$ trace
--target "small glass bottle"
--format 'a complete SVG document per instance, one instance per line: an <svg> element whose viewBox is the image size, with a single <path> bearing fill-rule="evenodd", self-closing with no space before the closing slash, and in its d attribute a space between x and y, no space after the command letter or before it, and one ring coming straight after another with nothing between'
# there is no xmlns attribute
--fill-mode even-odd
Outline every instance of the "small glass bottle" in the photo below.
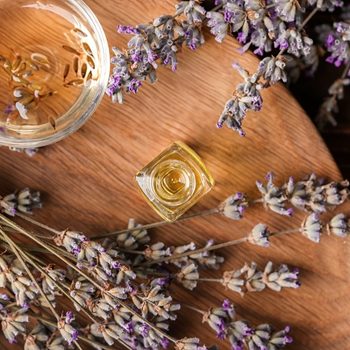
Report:
<svg viewBox="0 0 350 350"><path fill-rule="evenodd" d="M178 141L173 144L137 173L136 180L141 191L147 201L164 220L169 221L174 221L197 202L200 198L210 191L214 184L214 180L206 167L198 155L192 149L182 142Z"/></svg>

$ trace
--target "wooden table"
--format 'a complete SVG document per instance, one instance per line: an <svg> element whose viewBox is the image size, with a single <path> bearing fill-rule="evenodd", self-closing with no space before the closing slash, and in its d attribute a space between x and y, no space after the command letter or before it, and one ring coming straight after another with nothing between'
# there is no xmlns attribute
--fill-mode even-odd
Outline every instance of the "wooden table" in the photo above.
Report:
<svg viewBox="0 0 350 350"><path fill-rule="evenodd" d="M209 35L204 47L195 52L185 50L180 56L179 70L175 73L163 68L159 70L159 81L155 86L145 85L137 96L128 96L124 105L112 105L107 97L92 119L77 133L56 145L45 149L32 159L1 149L0 174L3 193L26 186L41 190L44 194L45 207L35 217L57 228L71 227L92 234L124 227L131 216L141 223L156 221L158 217L140 196L135 185L134 174L175 140L181 140L192 146L201 155L216 180L215 189L200 202L193 211L212 207L235 191L245 191L253 198L258 196L254 183L271 170L276 174L278 182L284 181L291 175L298 179L312 172L336 180L341 178L337 167L319 135L303 111L282 85L263 92L264 107L261 113L250 113L246 122L247 138L242 138L226 128L218 130L215 125L219 113L240 77L231 68L232 61L238 61L253 71L258 61L250 54L242 56L236 51L238 44L230 38L220 45ZM195 293L176 290L176 298L204 309L217 305L225 298L230 298L235 304L240 315L253 322L270 322L281 328L288 323L292 326L295 342L291 349L316 350L342 350L350 348L350 299L348 295L350 278L349 243L334 237L324 237L318 246L297 234L273 239L272 248L265 249L245 244L220 252L226 257L225 270L238 268L245 262L256 261L261 266L269 260L278 263L287 263L301 268L302 287L298 290L286 290L279 294L269 291L242 297L217 286L201 284ZM210 237L219 242L239 237L259 222L268 223L272 230L298 226L305 214L298 212L291 220L254 207L240 223L219 217L203 218L153 231L154 238L173 244L185 243L191 240L201 245ZM124 46L127 38L114 32L116 24L136 24L165 13L172 13L175 1L149 0L145 2L134 0L86 0L104 25L110 45ZM201 318L183 310L179 317L179 324L171 331L177 336L199 336L207 345L218 344L224 349L229 347L221 343L209 329L201 324ZM217 272L208 272L206 276L215 276ZM2 348L10 349L7 343Z"/></svg>

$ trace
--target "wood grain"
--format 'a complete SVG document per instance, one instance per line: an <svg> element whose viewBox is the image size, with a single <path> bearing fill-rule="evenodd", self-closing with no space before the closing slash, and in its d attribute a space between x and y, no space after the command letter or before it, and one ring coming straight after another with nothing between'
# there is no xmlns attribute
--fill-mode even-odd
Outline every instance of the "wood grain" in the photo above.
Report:
<svg viewBox="0 0 350 350"><path fill-rule="evenodd" d="M220 46L208 35L206 46L195 52L184 50L180 57L179 69L175 74L165 68L159 71L159 82L155 86L145 85L138 96L129 96L123 106L113 106L107 97L92 119L77 133L56 145L45 149L32 159L1 149L0 173L2 193L29 185L44 192L45 208L36 214L37 218L61 229L71 227L92 234L125 227L128 218L133 217L139 222L144 223L158 220L157 216L141 197L137 190L134 179L135 173L175 140L182 140L191 146L200 154L216 180L216 187L192 211L212 207L235 191L245 191L253 198L258 196L254 183L256 179L263 179L267 171L273 171L281 183L291 175L298 179L312 172L335 180L341 178L338 169L322 140L305 114L285 88L279 86L264 92L264 107L261 113L251 113L246 122L247 138L241 138L228 129L216 130L215 123L224 103L240 78L231 68L232 61L239 61L251 70L255 69L258 60L251 55L240 56L237 52L237 43L230 39ZM268 291L241 297L214 285L201 284L194 294L178 289L174 292L178 299L204 309L217 305L225 298L230 298L237 306L238 314L253 322L270 322L281 328L288 323L292 326L295 342L291 349L320 350L342 350L350 348L350 300L348 293L350 276L349 243L333 237L324 237L321 244L317 245L298 235L274 238L272 247L267 249L244 245L221 251L226 259L225 269L233 269L253 260L262 265L270 260L276 263L287 263L301 268L302 286L299 290L286 290L279 294ZM299 212L291 219L272 214L257 207L248 211L245 221L237 222L217 217L199 219L153 231L154 239L161 239L172 244L178 244L193 241L201 245L210 237L220 242L246 234L255 223L266 222L273 230L299 226L304 214ZM124 46L127 38L115 33L115 24L136 24L162 14L172 12L175 1L150 0L143 2L136 0L86 0L104 26L111 45ZM177 326L171 330L175 336L199 336L207 345L218 344L223 349L230 348L216 339L210 330L202 325L200 317L190 312L182 311ZM217 272L206 272L206 276L215 276ZM1 348L13 349L4 342Z"/></svg>

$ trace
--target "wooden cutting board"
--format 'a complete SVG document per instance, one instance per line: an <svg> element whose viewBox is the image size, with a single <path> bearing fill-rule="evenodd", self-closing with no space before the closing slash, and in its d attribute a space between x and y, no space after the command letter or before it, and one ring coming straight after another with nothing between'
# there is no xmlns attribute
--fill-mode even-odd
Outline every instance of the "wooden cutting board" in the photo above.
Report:
<svg viewBox="0 0 350 350"><path fill-rule="evenodd" d="M207 43L195 53L185 49L179 56L179 70L175 73L163 68L159 69L159 81L154 87L146 84L138 95L128 96L124 105L112 105L107 96L93 118L77 133L56 145L46 148L33 158L0 149L1 189L3 193L27 186L43 191L45 206L35 217L57 228L71 227L91 235L124 227L131 216L142 224L160 219L138 194L134 179L135 173L175 140L182 140L195 149L202 157L216 180L216 187L192 211L210 208L236 191L245 191L253 198L258 196L254 181L265 177L266 172L274 171L278 182L284 181L291 175L298 179L312 172L336 180L342 178L337 167L319 135L306 115L286 89L280 85L263 92L264 107L261 113L250 113L245 124L248 137L242 138L226 128L219 130L214 127L218 116L240 78L231 67L233 61L238 61L253 72L258 62L252 54L241 56L237 51L238 44L231 38L220 45L208 34ZM261 266L270 260L276 263L287 263L301 268L302 287L298 290L286 290L280 293L267 291L242 297L215 285L200 284L195 293L176 290L178 299L204 309L220 304L224 298L230 298L235 304L240 315L254 323L269 322L280 328L287 324L292 326L295 342L291 349L316 350L342 350L350 348L350 299L348 295L350 278L349 242L333 237L323 237L321 244L317 245L300 236L292 235L273 239L272 248L260 248L245 244L221 251L226 259L224 270L240 268L244 262L255 261ZM249 210L245 220L237 223L220 217L203 218L153 231L154 240L161 239L170 244L179 244L193 241L200 245L210 238L220 242L242 236L257 222L268 223L273 230L299 226L305 214L300 212L290 219L266 212L260 207ZM86 0L105 27L110 45L124 47L128 38L116 33L116 24L136 24L147 21L161 14L172 13L175 0L150 0L143 2L136 0ZM200 317L184 310L179 317L179 323L171 329L175 336L199 336L206 345L218 344L222 349L228 349L201 321ZM217 276L219 272L206 272L206 276ZM3 342L2 348L14 348Z"/></svg>

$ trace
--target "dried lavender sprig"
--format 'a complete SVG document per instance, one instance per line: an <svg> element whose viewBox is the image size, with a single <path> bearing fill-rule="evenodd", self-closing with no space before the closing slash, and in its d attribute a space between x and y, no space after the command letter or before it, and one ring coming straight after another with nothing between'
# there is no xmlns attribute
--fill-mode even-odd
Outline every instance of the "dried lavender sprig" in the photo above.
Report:
<svg viewBox="0 0 350 350"><path fill-rule="evenodd" d="M193 50L204 43L204 38L200 28L206 12L204 8L197 1L191 0L189 1L183 1L176 5L176 11L175 16L164 15L154 19L151 23L139 25L135 27L129 26L118 26L118 32L126 34L132 34L133 36L128 44L128 49L124 52L116 48L112 48L115 56L111 59L114 66L113 72L108 85L107 94L111 97L113 102L123 103L123 93L136 93L144 80L149 79L151 83L156 81L156 71L159 64L165 65L169 65L174 72L177 67L177 52L184 45ZM184 21L177 18L181 16L185 17Z"/></svg>
<svg viewBox="0 0 350 350"><path fill-rule="evenodd" d="M275 269L272 262L268 262L263 270L259 270L255 262L251 262L250 264L246 264L241 268L237 270L225 271L221 278L202 278L198 272L198 266L192 263L185 265L181 268L180 272L174 273L167 272L167 273L143 268L139 270L141 273L141 277L150 276L158 276L159 283L171 283L173 280L179 283L185 288L191 290L197 287L198 283L204 282L207 283L218 283L222 285L226 288L243 296L247 292L261 292L267 288L279 292L283 288L297 288L300 286L299 277L299 272L297 268L290 269L287 265L283 264Z"/></svg>
<svg viewBox="0 0 350 350"><path fill-rule="evenodd" d="M245 349L249 350L266 349L274 350L283 348L288 345L294 340L289 336L290 330L289 325L279 332L274 332L272 326L268 324L263 324L253 327L246 321L238 318L233 304L229 300L225 300L220 307L211 308L206 312L195 307L186 305L185 306L194 311L202 315L202 322L207 324L216 334L219 339L228 340L233 350L241 350Z"/></svg>
<svg viewBox="0 0 350 350"><path fill-rule="evenodd" d="M100 235L92 236L93 239L103 239L101 238L116 236L135 231L148 229L181 222L197 217L220 214L231 219L236 220L241 219L246 209L252 204L263 203L265 207L279 214L290 216L294 210L285 206L289 204L301 210L312 211L319 213L324 212L343 203L348 199L350 190L349 181L345 180L338 182L333 181L325 183L323 179L317 178L315 174L311 174L303 180L295 181L293 177L290 177L287 182L278 187L273 183L274 177L271 172L266 175L266 185L259 181L257 181L256 185L262 196L261 198L252 200L248 199L246 194L239 192L229 197L217 207L192 214L186 215L174 222L170 222L162 221L144 225L137 225L137 226Z"/></svg>
<svg viewBox="0 0 350 350"><path fill-rule="evenodd" d="M114 339L116 340L121 343L121 344L127 348L131 349L131 347L116 333L115 332ZM81 306L80 309L81 311L85 312L88 316L93 322L94 325L99 324L99 321L98 321L92 316ZM69 293L67 296L67 294L64 290L60 289L75 305L78 302L69 295ZM46 273L32 261L29 262L38 269L38 270L44 272L42 273ZM56 281L53 281L56 285L59 289L59 286ZM102 316L100 315L99 315L95 312L93 313L97 315L100 317ZM106 310L106 305L104 306L104 310ZM110 326L111 325L111 321L109 321ZM103 318L106 320L107 320L107 318ZM123 328L119 328L122 330L123 330ZM105 299L105 304L106 304L106 300ZM154 340L154 336L153 334L153 338ZM103 300L103 297L102 299L99 300ZM89 309L91 306L90 304Z"/></svg>
<svg viewBox="0 0 350 350"><path fill-rule="evenodd" d="M292 228L280 231L271 232L265 224L258 224L248 233L240 238L198 249L181 254L164 257L156 260L153 260L143 263L143 266L147 266L181 259L181 258L195 254L206 252L233 246L248 242L255 245L263 247L268 247L270 244L270 238L274 236L278 236L295 233L300 233L310 240L319 244L322 231L327 225L321 222L319 216L315 213L308 215L298 228ZM348 224L342 224L344 227L344 232L342 235L338 234L338 236L347 237L350 233ZM335 227L330 231L336 235L337 235L336 225L340 225L338 222L332 226L331 220L328 227Z"/></svg>
<svg viewBox="0 0 350 350"><path fill-rule="evenodd" d="M190 253L191 251L196 252L196 245L192 242L187 244L174 247L170 247L166 246L163 242L157 242L151 245L147 245L141 250L134 250L122 249L121 251L125 253L128 259L130 254L132 255L136 255L136 259L133 261L132 266L137 267L143 264L147 260L156 260L163 257L175 256L186 252ZM184 258L172 261L172 264L179 268L183 268L193 263L195 266L208 268L217 269L224 260L223 258L214 254L209 254L209 251L204 253L195 253L191 254ZM206 245L206 247L210 247L214 244L214 240L209 240Z"/></svg>
<svg viewBox="0 0 350 350"><path fill-rule="evenodd" d="M350 65L350 59L349 61L344 69L342 74L340 78L335 80L329 88L328 90L329 96L326 97L324 101L321 105L317 116L315 121L319 129L323 130L328 123L334 126L338 125L335 116L339 111L338 101L344 99L344 89L350 85L350 79L346 77L349 75Z"/></svg>
<svg viewBox="0 0 350 350"><path fill-rule="evenodd" d="M224 272L221 279L203 278L199 278L198 281L219 283L226 287L226 288L238 293L242 296L248 292L258 292L262 291L266 288L279 292L283 288L297 288L301 285L298 279L299 272L298 269L291 269L286 265L284 264L274 269L272 261L268 262L263 270L259 270L256 263L245 264L241 269Z"/></svg>
<svg viewBox="0 0 350 350"><path fill-rule="evenodd" d="M241 136L245 135L242 125L248 111L261 111L263 100L260 92L262 89L270 87L280 81L286 82L287 78L285 71L285 59L283 55L286 52L297 57L309 54L313 41L302 32L303 28L318 11L320 9L318 5L311 11L297 29L285 24L282 17L277 27L278 36L275 32L273 23L270 19L276 16L273 14L268 18L268 12L263 16L259 15L258 8L250 8L250 1L243 1L243 5L257 14L255 18L262 22L266 30L255 29L256 36L263 38L258 40L259 44L255 53L261 54L265 51L271 51L271 37L274 42L274 46L280 48L279 53L275 56L270 56L263 59L260 63L255 73L251 74L236 63L233 66L239 73L243 77L244 81L238 85L233 93L233 97L226 102L224 109L217 123L217 127L221 128L224 124L228 127L238 132ZM250 30L242 24L243 28L241 32L241 41L246 42ZM229 17L229 21L233 20L234 16L243 11L238 5ZM215 32L215 25L221 25L215 21L209 24ZM246 50L254 40L252 40L245 47ZM225 14L230 13L230 9L225 9ZM283 17L286 14L280 11ZM254 33L250 35L254 38Z"/></svg>

